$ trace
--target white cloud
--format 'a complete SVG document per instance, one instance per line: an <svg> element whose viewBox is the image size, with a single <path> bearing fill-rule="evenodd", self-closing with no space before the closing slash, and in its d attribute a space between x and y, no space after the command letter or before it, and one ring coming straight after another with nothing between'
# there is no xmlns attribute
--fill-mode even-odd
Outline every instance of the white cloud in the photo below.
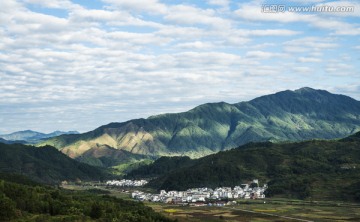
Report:
<svg viewBox="0 0 360 222"><path fill-rule="evenodd" d="M298 31L289 30L285 29L273 29L255 30L243 30L239 29L233 32L234 35L243 36L289 36L298 35L302 33Z"/></svg>
<svg viewBox="0 0 360 222"><path fill-rule="evenodd" d="M224 7L228 7L230 3L230 0L207 0L208 4L220 6Z"/></svg>
<svg viewBox="0 0 360 222"><path fill-rule="evenodd" d="M146 3L144 1L140 0L102 0L105 2L117 7L119 9L135 10L135 11L139 12L152 13L159 14L163 14L167 13L168 9L166 5L161 3L157 0L147 0Z"/></svg>
<svg viewBox="0 0 360 222"><path fill-rule="evenodd" d="M88 7L86 3L76 4L68 0L50 1L26 0L20 1L4 1L0 8L0 98L2 125L0 131L27 128L52 130L65 129L89 130L103 124L166 112L184 111L202 103L222 101L237 102L282 89L297 88L314 82L311 76L327 74L324 84L332 85L345 75L349 80L342 80L343 85L353 81L359 68L355 49L359 49L353 35L336 36L336 33L357 32L355 23L348 23L347 17L304 16L293 14L283 22L282 18L270 17L251 18L244 10L243 17L229 7L228 1L209 0L208 4L176 2L170 4L160 1L123 1L108 0L99 7ZM322 26L314 34L311 29ZM61 15L51 14L60 11ZM306 23L310 26L297 26ZM315 75L303 75L311 72Z"/></svg>
<svg viewBox="0 0 360 222"><path fill-rule="evenodd" d="M241 57L238 55L226 53L216 52L194 52L188 51L190 52L184 52L176 54L175 57L178 62L180 68L189 67L202 67L204 68L201 68L206 70L216 68L221 70L222 69L227 66L239 64L241 64Z"/></svg>
<svg viewBox="0 0 360 222"><path fill-rule="evenodd" d="M124 41L136 45L146 45L151 44L160 45L165 44L171 40L168 38L155 35L152 33L139 33L123 32L117 31L115 32L110 32L106 33L106 37L107 36L109 40L113 40L116 42L120 41Z"/></svg>
<svg viewBox="0 0 360 222"><path fill-rule="evenodd" d="M24 0L25 3L31 4L35 4L40 5L45 8L49 8L64 9L79 8L82 7L76 4L73 4L71 1L67 0L45 0L47 1L39 0Z"/></svg>
<svg viewBox="0 0 360 222"><path fill-rule="evenodd" d="M214 47L214 45L208 42L194 41L196 42L192 42L180 43L175 46L177 47L187 49L209 49Z"/></svg>
<svg viewBox="0 0 360 222"><path fill-rule="evenodd" d="M171 26L167 26L162 28L158 31L155 33L162 36L171 37L175 39L184 39L189 40L198 39L207 36L207 32L202 29L195 27L189 27Z"/></svg>
<svg viewBox="0 0 360 222"><path fill-rule="evenodd" d="M328 39L321 38L317 37L306 37L304 38L295 39L288 41L287 41L283 44L284 46L284 50L287 52L306 52L310 51L315 52L320 52L324 50L329 50L337 48L339 45L336 43L334 43L334 40L330 38Z"/></svg>
<svg viewBox="0 0 360 222"><path fill-rule="evenodd" d="M288 0L291 2L302 3L303 4L314 3L318 3L326 1L327 0Z"/></svg>
<svg viewBox="0 0 360 222"><path fill-rule="evenodd" d="M257 79L256 81L262 81L266 82L271 81L275 81L275 78L277 78L281 72L281 68L280 67L272 66L259 65L255 66L252 66L247 68L245 72L245 75L253 77L260 77L264 78L267 77L274 78L270 80L269 79L265 79L261 80Z"/></svg>
<svg viewBox="0 0 360 222"><path fill-rule="evenodd" d="M246 57L250 58L267 59L278 57L283 57L287 55L283 53L276 53L261 51L249 51L246 53Z"/></svg>
<svg viewBox="0 0 360 222"><path fill-rule="evenodd" d="M312 69L308 67L302 66L298 66L296 67L292 67L292 70L299 73L305 73L303 74L309 73L313 70Z"/></svg>
<svg viewBox="0 0 360 222"><path fill-rule="evenodd" d="M298 60L299 62L304 63L312 62L313 63L318 63L322 62L322 60L318 58L308 57L299 57Z"/></svg>
<svg viewBox="0 0 360 222"><path fill-rule="evenodd" d="M273 47L277 45L274 43L264 42L266 43L264 43L253 45L250 47L248 48L255 49L264 49L269 47Z"/></svg>
<svg viewBox="0 0 360 222"><path fill-rule="evenodd" d="M336 61L329 61L329 62L326 66L325 70L328 74L338 76L345 76L352 75L356 72L352 69L354 68L352 65Z"/></svg>
<svg viewBox="0 0 360 222"><path fill-rule="evenodd" d="M219 29L223 29L230 28L232 23L231 20L225 19L217 16L215 10L211 9L201 9L186 5L177 5L171 7L168 14L164 17L165 19L176 23L177 24L183 24L187 25L202 24L211 26Z"/></svg>

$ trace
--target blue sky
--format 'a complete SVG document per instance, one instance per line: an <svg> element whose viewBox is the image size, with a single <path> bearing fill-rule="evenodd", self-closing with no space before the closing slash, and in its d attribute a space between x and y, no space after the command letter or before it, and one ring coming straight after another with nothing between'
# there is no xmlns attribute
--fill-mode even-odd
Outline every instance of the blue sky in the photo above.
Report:
<svg viewBox="0 0 360 222"><path fill-rule="evenodd" d="M48 132L56 130L75 130L85 132L104 124L164 113L185 111L203 103L224 101L230 103L246 101L262 95L288 89L292 90L306 86L347 95L360 101L360 4L356 1L295 0L241 1L219 0L188 1L152 0L98 0L94 1L76 0L9 0L1 2L0 13L0 123L0 134L27 129ZM353 7L352 12L289 12L291 6L304 6ZM263 13L263 5L285 5L287 10L277 13Z"/></svg>

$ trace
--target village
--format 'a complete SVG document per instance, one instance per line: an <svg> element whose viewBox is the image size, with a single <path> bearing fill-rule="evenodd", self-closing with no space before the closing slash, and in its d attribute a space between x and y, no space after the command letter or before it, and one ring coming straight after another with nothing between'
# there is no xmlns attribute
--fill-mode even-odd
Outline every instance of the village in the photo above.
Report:
<svg viewBox="0 0 360 222"><path fill-rule="evenodd" d="M143 186L149 182L145 180L128 180L122 179L124 180L111 180L106 182L107 187L108 186L112 186L127 187L136 187Z"/></svg>
<svg viewBox="0 0 360 222"><path fill-rule="evenodd" d="M205 204L212 205L210 204L224 205L224 202L217 202L222 200L245 199L262 199L266 197L264 193L267 188L266 184L262 187L259 186L257 179L254 179L251 183L247 184L241 184L240 186L236 186L232 189L231 187L220 187L215 189L207 188L192 188L185 191L169 191L161 190L159 194L155 194L147 193L140 191L134 191L130 194L132 198L140 201L147 201L167 203L178 204L198 204L205 205Z"/></svg>

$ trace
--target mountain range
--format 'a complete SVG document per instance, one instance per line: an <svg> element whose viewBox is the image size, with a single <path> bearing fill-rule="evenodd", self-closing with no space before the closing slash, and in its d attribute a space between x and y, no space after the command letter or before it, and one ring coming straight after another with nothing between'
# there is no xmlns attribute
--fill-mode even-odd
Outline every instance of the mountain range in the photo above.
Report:
<svg viewBox="0 0 360 222"><path fill-rule="evenodd" d="M42 140L53 137L58 136L65 134L79 134L79 132L75 131L61 132L63 131L56 131L47 134L30 130L26 130L22 131L19 131L8 134L0 135L0 142L11 144L12 143L25 143L34 144L39 142Z"/></svg>
<svg viewBox="0 0 360 222"><path fill-rule="evenodd" d="M26 142L27 141L19 140L6 140L2 138L0 138L0 143L9 144L17 144L15 143L25 144Z"/></svg>
<svg viewBox="0 0 360 222"><path fill-rule="evenodd" d="M288 90L269 95L259 97L247 102L242 102L230 104L224 102L203 104L186 112L152 116L146 119L136 119L118 123L112 123L100 127L90 132L79 134L63 135L51 138L37 145L51 145L73 158L79 158L83 155L91 156L89 150L95 151L104 146L118 150L124 150L128 153L152 156L177 156L184 155L192 157L200 157L220 151L229 149L249 142L280 141L297 141L317 138L324 139L342 138L360 130L360 102L347 96L330 93L324 90L317 90L307 87L292 91ZM112 154L107 155L105 151L104 156L111 158Z"/></svg>

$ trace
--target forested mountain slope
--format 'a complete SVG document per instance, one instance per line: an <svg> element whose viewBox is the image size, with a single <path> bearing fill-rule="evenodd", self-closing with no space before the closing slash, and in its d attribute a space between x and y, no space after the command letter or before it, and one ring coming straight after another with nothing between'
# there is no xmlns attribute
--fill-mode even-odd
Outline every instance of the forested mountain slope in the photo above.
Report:
<svg viewBox="0 0 360 222"><path fill-rule="evenodd" d="M13 173L21 174L40 182L51 183L57 183L66 180L100 180L105 179L108 175L105 170L79 162L70 158L57 150L53 147L48 146L40 148L21 144L6 144L0 143L0 172Z"/></svg>
<svg viewBox="0 0 360 222"><path fill-rule="evenodd" d="M146 119L136 119L121 123L112 123L100 127L92 131L77 135L63 135L49 139L40 145L48 144L54 146L74 158L79 157L89 150L103 145L137 154L157 156L170 155L187 155L193 157L201 157L218 151L232 148L250 142L273 141L299 141L317 138L328 139L345 137L360 130L360 102L344 95L335 95L323 90L316 90L309 88L303 88L293 91L288 90L254 99L248 102L243 102L232 104L222 102L201 105L186 112L153 116Z"/></svg>
<svg viewBox="0 0 360 222"><path fill-rule="evenodd" d="M168 157L166 164L156 161L152 165L142 167L128 174L129 178L141 178L153 169L159 169L159 166L176 166L167 171L157 171L157 179L152 180L148 185L153 188L171 190L185 190L192 187L203 187L234 186L256 178L269 185L268 195L277 195L301 198L312 197L316 199L343 199L360 201L360 132L347 138L340 140L313 140L301 142L285 143L274 143L268 142L250 143L231 150L221 152L187 162L183 166L177 165L175 161Z"/></svg>

